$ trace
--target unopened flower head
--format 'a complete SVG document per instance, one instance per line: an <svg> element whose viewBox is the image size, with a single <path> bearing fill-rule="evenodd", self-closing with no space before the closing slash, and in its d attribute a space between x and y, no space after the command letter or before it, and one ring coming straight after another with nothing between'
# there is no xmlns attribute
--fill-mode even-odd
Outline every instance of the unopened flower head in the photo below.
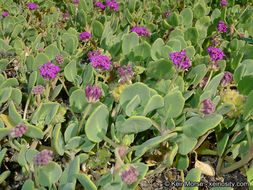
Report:
<svg viewBox="0 0 253 190"><path fill-rule="evenodd" d="M60 68L53 63L49 62L48 62L43 65L39 66L39 70L44 80L45 79L54 79L59 72L60 72Z"/></svg>
<svg viewBox="0 0 253 190"><path fill-rule="evenodd" d="M219 3L223 6L225 6L229 3L226 1L222 1Z"/></svg>
<svg viewBox="0 0 253 190"><path fill-rule="evenodd" d="M63 17L66 19L70 19L70 15L68 13L64 13Z"/></svg>
<svg viewBox="0 0 253 190"><path fill-rule="evenodd" d="M206 115L209 114L213 113L215 111L215 107L216 107L214 103L212 102L210 98L209 98L205 99L205 100L201 102L201 106L202 106L200 111L204 114Z"/></svg>
<svg viewBox="0 0 253 190"><path fill-rule="evenodd" d="M116 1L109 0L107 1L106 2L107 7L116 10L114 11L119 11L119 5L121 4Z"/></svg>
<svg viewBox="0 0 253 190"><path fill-rule="evenodd" d="M226 26L224 22L220 20L218 25L217 26L218 31L225 32L227 32L228 27L227 24Z"/></svg>
<svg viewBox="0 0 253 190"><path fill-rule="evenodd" d="M55 60L56 60L58 64L62 64L63 62L63 58L62 54L58 54L55 58Z"/></svg>
<svg viewBox="0 0 253 190"><path fill-rule="evenodd" d="M129 185L135 183L138 179L139 172L138 171L134 166L131 166L127 169L129 170L123 170L121 174L122 181Z"/></svg>
<svg viewBox="0 0 253 190"><path fill-rule="evenodd" d="M38 5L31 3L26 6L31 10L34 10L39 8Z"/></svg>
<svg viewBox="0 0 253 190"><path fill-rule="evenodd" d="M207 50L209 53L211 60L217 62L215 61L222 60L226 55L223 53L224 52L219 49L212 46L210 46Z"/></svg>
<svg viewBox="0 0 253 190"><path fill-rule="evenodd" d="M89 85L91 86L86 86L85 91L86 97L88 102L94 102L98 101L102 94L102 92L100 88L98 86L94 85L93 86Z"/></svg>
<svg viewBox="0 0 253 190"><path fill-rule="evenodd" d="M169 53L170 56L172 61L173 61L173 63L179 71L180 70L186 70L189 66L190 68L191 64L190 60L187 56L186 54L186 50L182 50L179 52Z"/></svg>
<svg viewBox="0 0 253 190"><path fill-rule="evenodd" d="M172 13L170 11L166 11L165 13L164 11L164 17L166 18Z"/></svg>
<svg viewBox="0 0 253 190"><path fill-rule="evenodd" d="M51 155L54 153L50 150L43 150L43 151L39 153L35 156L33 162L34 160L34 165L46 165L50 162L51 158Z"/></svg>
<svg viewBox="0 0 253 190"><path fill-rule="evenodd" d="M131 79L132 79L134 74L132 70L132 65L125 66L125 64L123 67L119 67L118 70L119 74L116 76L120 78L119 82L123 83L122 84L126 82L127 82L131 83Z"/></svg>
<svg viewBox="0 0 253 190"><path fill-rule="evenodd" d="M82 32L80 35L80 40L82 40L90 38L92 35L90 33L86 32Z"/></svg>
<svg viewBox="0 0 253 190"><path fill-rule="evenodd" d="M6 12L2 13L2 17L4 18L8 16L9 14L9 12L5 11Z"/></svg>
<svg viewBox="0 0 253 190"><path fill-rule="evenodd" d="M73 0L73 4L77 6L79 4L79 0Z"/></svg>
<svg viewBox="0 0 253 190"><path fill-rule="evenodd" d="M87 55L89 59L94 56L98 56L102 54L101 53L99 50L92 50L94 51L89 51Z"/></svg>
<svg viewBox="0 0 253 190"><path fill-rule="evenodd" d="M44 86L40 85L38 85L34 87L32 91L34 92L32 93L39 95L37 94L42 94L44 90Z"/></svg>
<svg viewBox="0 0 253 190"><path fill-rule="evenodd" d="M141 27L135 27L131 29L130 32L135 32L139 35L137 36L144 36L151 37L151 36L148 29L144 27L140 28Z"/></svg>
<svg viewBox="0 0 253 190"><path fill-rule="evenodd" d="M94 6L99 8L103 10L107 7L101 2L96 2L95 1Z"/></svg>
<svg viewBox="0 0 253 190"><path fill-rule="evenodd" d="M213 36L211 40L211 43L215 46L219 46L221 44L222 40L223 39L219 36Z"/></svg>
<svg viewBox="0 0 253 190"><path fill-rule="evenodd" d="M103 55L99 55L97 56L92 56L90 59L90 61L93 67L95 68L103 71L104 70L110 70L110 67L111 61L107 56Z"/></svg>
<svg viewBox="0 0 253 190"><path fill-rule="evenodd" d="M231 73L229 72L225 72L222 79L221 80L221 84L225 86L231 82L233 78Z"/></svg>
<svg viewBox="0 0 253 190"><path fill-rule="evenodd" d="M25 133L28 128L25 124L18 124L20 125L16 125L15 128L10 129L10 133L12 138L18 137L22 137L24 133Z"/></svg>

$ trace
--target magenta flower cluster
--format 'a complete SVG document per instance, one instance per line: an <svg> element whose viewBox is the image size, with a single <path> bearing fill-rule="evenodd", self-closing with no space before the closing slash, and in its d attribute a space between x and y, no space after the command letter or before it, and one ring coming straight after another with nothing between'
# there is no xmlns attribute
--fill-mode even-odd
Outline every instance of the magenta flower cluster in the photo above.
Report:
<svg viewBox="0 0 253 190"><path fill-rule="evenodd" d="M71 16L67 13L64 13L63 17L66 19L69 19L70 17Z"/></svg>
<svg viewBox="0 0 253 190"><path fill-rule="evenodd" d="M226 1L222 1L219 3L223 6L225 6L229 3Z"/></svg>
<svg viewBox="0 0 253 190"><path fill-rule="evenodd" d="M217 62L218 60L222 60L224 56L225 57L226 56L223 51L222 51L219 49L212 46L210 46L207 50L209 53L211 60Z"/></svg>
<svg viewBox="0 0 253 190"><path fill-rule="evenodd" d="M166 18L172 13L170 11L166 11L165 13L164 11L164 17Z"/></svg>
<svg viewBox="0 0 253 190"><path fill-rule="evenodd" d="M110 67L111 61L107 56L103 55L100 55L96 56L92 56L90 59L90 61L93 67L98 69L101 70L110 70Z"/></svg>
<svg viewBox="0 0 253 190"><path fill-rule="evenodd" d="M22 137L24 133L25 133L28 128L25 124L18 124L20 125L16 125L15 128L10 129L10 133L12 138L18 137Z"/></svg>
<svg viewBox="0 0 253 190"><path fill-rule="evenodd" d="M32 91L33 91L33 94L38 94L36 95L40 94L39 95L43 93L44 89L44 86L40 85L38 85L34 87Z"/></svg>
<svg viewBox="0 0 253 190"><path fill-rule="evenodd" d="M6 12L2 13L2 17L4 18L8 16L9 14L9 12L5 11Z"/></svg>
<svg viewBox="0 0 253 190"><path fill-rule="evenodd" d="M144 36L151 37L151 36L148 29L144 27L140 28L141 27L135 27L131 29L130 32L135 32L139 35L137 36Z"/></svg>
<svg viewBox="0 0 253 190"><path fill-rule="evenodd" d="M39 8L38 5L31 3L26 6L31 10L34 10L38 8Z"/></svg>
<svg viewBox="0 0 253 190"><path fill-rule="evenodd" d="M119 11L119 5L121 4L116 1L109 0L107 1L106 2L107 7L116 10L114 11Z"/></svg>
<svg viewBox="0 0 253 190"><path fill-rule="evenodd" d="M96 2L95 1L94 6L99 8L103 10L107 7L101 2Z"/></svg>
<svg viewBox="0 0 253 190"><path fill-rule="evenodd" d="M89 103L98 101L102 94L102 92L100 88L98 86L94 85L93 86L89 85L91 86L86 86L85 91L86 96L87 100Z"/></svg>
<svg viewBox="0 0 253 190"><path fill-rule="evenodd" d="M222 79L221 80L221 84L225 86L230 83L233 79L232 74L229 72L225 72Z"/></svg>
<svg viewBox="0 0 253 190"><path fill-rule="evenodd" d="M205 100L201 102L202 108L201 106L201 110L200 112L206 115L209 114L213 113L215 111L215 107L216 107L214 103L212 102L210 98L209 98L205 99Z"/></svg>
<svg viewBox="0 0 253 190"><path fill-rule="evenodd" d="M80 40L82 40L90 38L92 35L90 33L86 32L82 32L80 35Z"/></svg>
<svg viewBox="0 0 253 190"><path fill-rule="evenodd" d="M132 70L132 65L125 66L125 64L123 67L119 67L118 70L119 74L116 76L120 78L119 82L123 83L122 84L128 81L132 81L130 80L132 79L134 74Z"/></svg>
<svg viewBox="0 0 253 190"><path fill-rule="evenodd" d="M218 31L225 32L227 32L228 26L226 25L225 24L223 21L219 21L219 24L217 26Z"/></svg>
<svg viewBox="0 0 253 190"><path fill-rule="evenodd" d="M138 177L139 173L134 166L130 166L129 169L130 170L123 170L121 174L122 181L129 185L132 184L138 180Z"/></svg>
<svg viewBox="0 0 253 190"><path fill-rule="evenodd" d="M58 54L55 58L55 60L56 60L58 64L62 64L63 62L63 58L62 54Z"/></svg>
<svg viewBox="0 0 253 190"><path fill-rule="evenodd" d="M169 53L170 56L172 61L173 61L173 63L179 71L180 70L186 70L190 65L191 67L191 63L190 60L187 56L186 54L186 50L182 50L179 52Z"/></svg>
<svg viewBox="0 0 253 190"><path fill-rule="evenodd" d="M76 5L80 4L79 3L79 0L73 0L73 4Z"/></svg>
<svg viewBox="0 0 253 190"><path fill-rule="evenodd" d="M101 55L101 52L97 50L92 50L94 51L89 51L87 55L89 59L94 56L98 56Z"/></svg>
<svg viewBox="0 0 253 190"><path fill-rule="evenodd" d="M59 72L60 72L60 68L53 63L49 62L48 62L43 65L39 66L39 70L44 80L45 79L54 79Z"/></svg>
<svg viewBox="0 0 253 190"><path fill-rule="evenodd" d="M33 162L34 160L34 165L46 165L50 162L51 158L51 155L54 153L50 150L43 150L43 151L39 153L35 156Z"/></svg>

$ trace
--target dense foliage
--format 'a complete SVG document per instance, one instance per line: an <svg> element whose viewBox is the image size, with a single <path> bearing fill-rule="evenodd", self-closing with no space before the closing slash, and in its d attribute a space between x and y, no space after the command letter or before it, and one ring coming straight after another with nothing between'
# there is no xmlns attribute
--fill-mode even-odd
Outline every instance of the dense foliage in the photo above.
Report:
<svg viewBox="0 0 253 190"><path fill-rule="evenodd" d="M15 175L21 176L19 189L28 190L58 189L65 190L84 188L88 190L97 189L135 189L143 178L161 171L169 167L176 167L181 173L182 180L200 182L201 175L220 176L240 169L247 178L249 184L253 185L253 146L252 142L253 132L252 112L253 108L253 9L251 1L187 0L128 0L108 1L76 0L72 1L50 0L0 0L0 9L0 161L1 166L0 181L3 188L15 188L8 182L8 178L15 182ZM210 155L218 159L216 167L199 160L202 155ZM9 163L18 163L20 171L12 170ZM183 171L187 171L186 177Z"/></svg>

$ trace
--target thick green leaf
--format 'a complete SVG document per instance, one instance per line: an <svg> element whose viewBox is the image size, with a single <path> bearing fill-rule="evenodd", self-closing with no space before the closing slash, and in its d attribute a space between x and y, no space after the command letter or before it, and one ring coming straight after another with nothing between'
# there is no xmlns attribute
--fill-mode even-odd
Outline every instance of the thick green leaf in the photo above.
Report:
<svg viewBox="0 0 253 190"><path fill-rule="evenodd" d="M31 123L32 122L34 124L39 124L37 123L44 122L46 124L48 124L53 120L57 113L60 106L58 103L50 102L52 103L44 103L40 104L38 108L37 108L32 117Z"/></svg>
<svg viewBox="0 0 253 190"><path fill-rule="evenodd" d="M209 130L214 128L220 123L223 118L221 115L217 114L213 113L215 114L210 114L206 115L203 117L195 116L189 119L185 122L183 126L183 133L189 137L193 137L197 138L201 136L207 132Z"/></svg>
<svg viewBox="0 0 253 190"><path fill-rule="evenodd" d="M86 174L77 174L76 176L78 180L83 186L84 187L87 189L91 190L95 190L97 189L96 186L90 179Z"/></svg>
<svg viewBox="0 0 253 190"><path fill-rule="evenodd" d="M127 104L126 108L126 112L127 116L131 116L133 111L138 107L141 101L139 96L137 95Z"/></svg>
<svg viewBox="0 0 253 190"><path fill-rule="evenodd" d="M153 148L161 143L166 140L172 137L176 136L176 133L170 133L170 134L163 136L158 136L150 139L145 142L139 146L138 147L135 152L135 156L138 157L142 156L145 152Z"/></svg>
<svg viewBox="0 0 253 190"><path fill-rule="evenodd" d="M198 142L196 138L192 137L189 137L183 134L179 135L178 138L177 143L179 148L178 152L183 155L186 155L193 150L193 149L197 143Z"/></svg>
<svg viewBox="0 0 253 190"><path fill-rule="evenodd" d="M94 142L99 142L103 140L103 136L106 135L107 130L108 126L108 122L109 112L106 106L105 105L101 105L95 109L88 119L85 126L85 132L87 136L89 139L90 140Z"/></svg>
<svg viewBox="0 0 253 190"><path fill-rule="evenodd" d="M65 68L64 70L64 74L67 80L71 82L74 82L75 80L75 78L77 74L76 63L75 61L71 61Z"/></svg>
<svg viewBox="0 0 253 190"><path fill-rule="evenodd" d="M64 142L62 134L60 130L61 130L61 125L59 124L58 123L54 129L53 134L53 146L57 152L58 154L62 156L64 153Z"/></svg>
<svg viewBox="0 0 253 190"><path fill-rule="evenodd" d="M152 126L152 122L149 118L142 116L133 116L129 118L122 124L122 125L119 129L120 132L125 134L128 133L138 133L144 131L148 129Z"/></svg>
<svg viewBox="0 0 253 190"><path fill-rule="evenodd" d="M221 156L222 156L222 155L224 152L229 139L229 135L230 134L226 133L222 136L223 137L219 139L217 143L218 155Z"/></svg>
<svg viewBox="0 0 253 190"><path fill-rule="evenodd" d="M161 59L153 62L149 62L147 69L147 73L149 77L151 77L155 79L171 79L174 75L176 71L174 66L173 63L168 61L168 60L165 59Z"/></svg>
<svg viewBox="0 0 253 190"><path fill-rule="evenodd" d="M163 159L165 160L163 162L169 166L172 166L174 159L178 152L178 145L175 143L174 143L170 151L169 150L169 155L167 159Z"/></svg>
<svg viewBox="0 0 253 190"><path fill-rule="evenodd" d="M177 169L181 171L182 170L186 170L184 169L188 168L189 164L189 159L187 155L182 155L178 154L176 158L176 165Z"/></svg>
<svg viewBox="0 0 253 190"><path fill-rule="evenodd" d="M164 98L163 100L162 96L158 95L155 95L151 97L145 107L143 113L143 115L147 115L150 112L156 109L160 108L164 106Z"/></svg>
<svg viewBox="0 0 253 190"><path fill-rule="evenodd" d="M100 21L95 20L92 26L92 33L95 37L100 38L102 37L103 32L104 28L102 24L103 23L98 22Z"/></svg>
<svg viewBox="0 0 253 190"><path fill-rule="evenodd" d="M19 113L18 113L14 104L13 101L11 101L9 107L9 117L14 124L16 125L21 123L22 122L22 118Z"/></svg>
<svg viewBox="0 0 253 190"><path fill-rule="evenodd" d="M23 185L21 190L35 190L34 183L31 179L28 179L28 181L27 179Z"/></svg>
<svg viewBox="0 0 253 190"><path fill-rule="evenodd" d="M253 82L253 75L248 75L250 76L246 76L242 78L243 79L239 81L238 88L239 93L245 95L249 95L249 93L253 90L253 86L248 84L252 84Z"/></svg>
<svg viewBox="0 0 253 190"><path fill-rule="evenodd" d="M243 119L246 120L247 120L247 119L251 114L253 110L253 91L251 91L248 96L247 99L246 103L245 104L243 115Z"/></svg>
<svg viewBox="0 0 253 190"><path fill-rule="evenodd" d="M10 129L8 128L0 128L0 140L6 136L10 134Z"/></svg>
<svg viewBox="0 0 253 190"><path fill-rule="evenodd" d="M70 183L76 184L76 176L79 172L80 168L80 160L79 156L77 156L73 159L75 160L72 160L68 166L64 171L60 177L60 187L64 186L65 184Z"/></svg>
<svg viewBox="0 0 253 190"><path fill-rule="evenodd" d="M179 116L182 112L184 105L185 102L184 97L183 97L181 92L179 91L171 91L173 92L169 92L164 98L164 107L158 110L158 113L164 117L167 118L174 118Z"/></svg>
<svg viewBox="0 0 253 190"><path fill-rule="evenodd" d="M198 168L194 168L190 170L187 175L185 179L185 183L189 182L188 183L190 184L196 182L200 182L201 172L202 171ZM186 190L197 190L199 189L198 186L191 187L186 185L184 188Z"/></svg>
<svg viewBox="0 0 253 190"><path fill-rule="evenodd" d="M199 64L201 65L198 65L191 69L189 73L188 71L187 78L188 79L192 79L192 82L189 84L194 85L195 88L200 82L201 82L203 77L205 76L206 66L203 64Z"/></svg>
<svg viewBox="0 0 253 190"><path fill-rule="evenodd" d="M56 59L55 58L60 52L58 48L56 47L57 46L52 44L48 46L45 48L45 53L48 57L50 60Z"/></svg>
<svg viewBox="0 0 253 190"><path fill-rule="evenodd" d="M0 184L4 182L3 181L12 173L8 170L6 171L4 171L0 176Z"/></svg>
<svg viewBox="0 0 253 190"><path fill-rule="evenodd" d="M190 9L192 8L184 8L181 12L180 14L183 18L183 24L186 26L192 26L193 14L192 10Z"/></svg>
<svg viewBox="0 0 253 190"><path fill-rule="evenodd" d="M150 98L150 91L148 86L143 83L138 82L136 83L135 83L126 87L123 91L120 96L120 104L125 110L125 107L128 103L129 102L137 95L140 97L141 103L142 106L146 105L148 101Z"/></svg>
<svg viewBox="0 0 253 190"><path fill-rule="evenodd" d="M28 123L26 123L26 126L28 126L28 129L25 133L25 135L29 137L34 138L42 139L44 135L43 134L42 130L39 128L35 126Z"/></svg>
<svg viewBox="0 0 253 190"><path fill-rule="evenodd" d="M70 105L72 108L74 112L79 113L83 112L88 103L86 99L85 91L80 89L79 89L75 90L75 91L71 93L69 100L70 101Z"/></svg>
<svg viewBox="0 0 253 190"><path fill-rule="evenodd" d="M122 51L124 55L128 55L134 47L135 47L139 45L139 41L138 36L135 32L131 32L133 33L128 34L123 38L122 47Z"/></svg>
<svg viewBox="0 0 253 190"><path fill-rule="evenodd" d="M62 174L62 170L60 166L55 162L51 161L49 164L39 167L38 172L38 180L39 184L45 186L49 187L53 184L57 182L60 178Z"/></svg>
<svg viewBox="0 0 253 190"><path fill-rule="evenodd" d="M184 38L187 42L189 40L194 45L196 44L199 36L199 33L195 27L190 27L192 28L187 29L185 33L184 34Z"/></svg>

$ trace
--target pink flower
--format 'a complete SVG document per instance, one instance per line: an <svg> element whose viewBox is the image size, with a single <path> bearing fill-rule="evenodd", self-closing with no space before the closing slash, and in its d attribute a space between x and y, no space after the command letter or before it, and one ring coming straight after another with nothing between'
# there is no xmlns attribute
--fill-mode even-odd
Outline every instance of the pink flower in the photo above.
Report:
<svg viewBox="0 0 253 190"><path fill-rule="evenodd" d="M226 1L222 1L219 3L223 6L225 6L229 3Z"/></svg>
<svg viewBox="0 0 253 190"><path fill-rule="evenodd" d="M27 6L30 10L34 10L39 8L38 5L31 3L32 4L28 4Z"/></svg>
<svg viewBox="0 0 253 190"><path fill-rule="evenodd" d="M182 50L179 52L169 53L170 56L172 61L173 61L173 63L179 71L180 70L184 70L191 66L191 64L190 60L187 56L186 54L186 50Z"/></svg>
<svg viewBox="0 0 253 190"><path fill-rule="evenodd" d="M50 162L51 158L51 155L54 153L50 150L43 150L43 151L39 153L35 156L33 162L34 160L34 165L46 165Z"/></svg>
<svg viewBox="0 0 253 190"><path fill-rule="evenodd" d="M122 181L129 185L132 184L138 180L138 177L139 173L134 166L130 166L128 170L126 170L122 171L121 175Z"/></svg>
<svg viewBox="0 0 253 190"><path fill-rule="evenodd" d="M82 32L80 35L80 38L81 40L90 38L92 35L90 33L86 32Z"/></svg>
<svg viewBox="0 0 253 190"><path fill-rule="evenodd" d="M20 125L16 125L15 128L10 129L11 137L13 138L18 137L22 137L24 133L25 133L28 128L25 124L18 124Z"/></svg>
<svg viewBox="0 0 253 190"><path fill-rule="evenodd" d="M39 66L39 70L44 80L45 79L54 79L59 72L60 72L60 68L57 66L53 64L55 63L48 62L43 65Z"/></svg>
<svg viewBox="0 0 253 190"><path fill-rule="evenodd" d="M102 94L102 93L101 89L97 86L93 85L94 86L89 85L91 86L86 86L85 91L86 97L88 102L97 102L101 96Z"/></svg>
<svg viewBox="0 0 253 190"><path fill-rule="evenodd" d="M209 114L213 113L215 111L215 107L216 107L214 103L212 102L210 98L208 98L201 102L202 105L201 112L206 115Z"/></svg>
<svg viewBox="0 0 253 190"><path fill-rule="evenodd" d="M217 26L218 31L227 32L228 26L226 25L225 24L223 21L219 21L219 24Z"/></svg>
<svg viewBox="0 0 253 190"><path fill-rule="evenodd" d="M9 14L9 12L5 11L7 12L2 13L2 17L4 18L8 16Z"/></svg>

